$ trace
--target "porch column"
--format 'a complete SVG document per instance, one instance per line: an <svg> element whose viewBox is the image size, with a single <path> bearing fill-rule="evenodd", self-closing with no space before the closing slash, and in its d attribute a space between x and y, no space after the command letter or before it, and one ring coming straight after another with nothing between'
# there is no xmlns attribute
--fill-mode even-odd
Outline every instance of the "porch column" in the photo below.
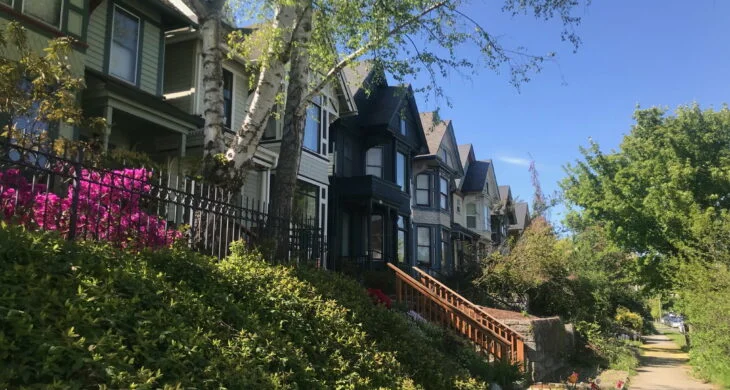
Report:
<svg viewBox="0 0 730 390"><path fill-rule="evenodd" d="M266 168L266 170L262 172L260 179L260 192L261 206L262 210L261 211L265 210L266 206L268 202L268 183L270 175L270 168Z"/></svg>
<svg viewBox="0 0 730 390"><path fill-rule="evenodd" d="M183 133L181 135L179 151L179 157L183 159L186 155L187 141L187 134Z"/></svg>
<svg viewBox="0 0 730 390"><path fill-rule="evenodd" d="M371 249L372 245L372 237L371 232L372 214L373 208L372 203L372 199L368 201L368 208L366 218L366 230L367 244L366 242L367 248L367 255L368 269L372 262L372 253Z"/></svg>
<svg viewBox="0 0 730 390"><path fill-rule="evenodd" d="M104 116L106 123L106 125L103 131L102 140L102 151L105 152L108 150L109 140L111 132L111 128L113 120L113 108L108 105L104 107Z"/></svg>

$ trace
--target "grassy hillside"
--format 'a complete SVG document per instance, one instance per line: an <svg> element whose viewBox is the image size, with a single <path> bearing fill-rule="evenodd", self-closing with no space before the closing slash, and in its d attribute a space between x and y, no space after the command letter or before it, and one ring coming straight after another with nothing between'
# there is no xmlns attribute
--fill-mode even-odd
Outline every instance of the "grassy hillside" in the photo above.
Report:
<svg viewBox="0 0 730 390"><path fill-rule="evenodd" d="M456 338L436 328L415 324L396 311L373 305L360 286L345 277L316 270L274 267L236 247L234 255L220 263L182 249L135 254L92 243L70 244L47 234L29 233L5 226L0 227L0 367L0 388L38 387L43 388L130 388L158 388L163 387L251 389L286 388L318 389L353 388L485 388L484 381L509 377L509 368L488 366Z"/></svg>

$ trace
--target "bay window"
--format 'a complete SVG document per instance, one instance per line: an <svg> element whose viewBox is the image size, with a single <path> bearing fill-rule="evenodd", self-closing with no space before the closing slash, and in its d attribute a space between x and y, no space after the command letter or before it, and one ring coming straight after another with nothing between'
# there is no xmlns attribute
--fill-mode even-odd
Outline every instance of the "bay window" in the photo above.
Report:
<svg viewBox="0 0 730 390"><path fill-rule="evenodd" d="M474 229L476 229L477 225L476 208L476 204L472 203L468 203L466 206L466 214L467 228Z"/></svg>
<svg viewBox="0 0 730 390"><path fill-rule="evenodd" d="M23 13L41 21L49 25L59 29L61 28L61 17L63 0L23 0ZM12 1L5 1L6 4L12 4Z"/></svg>
<svg viewBox="0 0 730 390"><path fill-rule="evenodd" d="M133 84L137 83L138 56L140 19L128 12L118 6L114 6L112 34L109 67L110 74Z"/></svg>
<svg viewBox="0 0 730 390"><path fill-rule="evenodd" d="M417 227L417 261L420 263L431 264L431 236L429 227Z"/></svg>
<svg viewBox="0 0 730 390"><path fill-rule="evenodd" d="M446 229L441 229L441 252L440 263L438 268L446 267L448 263L450 234Z"/></svg>
<svg viewBox="0 0 730 390"><path fill-rule="evenodd" d="M431 188L430 183L430 175L424 174L419 174L416 179L416 205L430 205L430 192Z"/></svg>
<svg viewBox="0 0 730 390"><path fill-rule="evenodd" d="M303 141L303 146L313 152L319 152L319 148L320 144L319 140L320 136L320 128L322 124L322 120L321 115L322 109L320 105L320 99L316 97L307 109Z"/></svg>
<svg viewBox="0 0 730 390"><path fill-rule="evenodd" d="M383 149L380 147L374 147L369 149L366 153L366 175L371 175L382 179L383 169Z"/></svg>
<svg viewBox="0 0 730 390"><path fill-rule="evenodd" d="M403 192L407 192L407 181L408 183L406 168L406 159L404 154L400 152L397 152L396 157L396 182Z"/></svg>
<svg viewBox="0 0 730 390"><path fill-rule="evenodd" d="M440 176L440 207L443 211L448 209L448 202L449 190L448 183L447 179L442 176L441 178Z"/></svg>
<svg viewBox="0 0 730 390"><path fill-rule="evenodd" d="M402 264L406 262L407 235L407 225L405 217L399 215L397 218L397 248L396 259L398 263Z"/></svg>

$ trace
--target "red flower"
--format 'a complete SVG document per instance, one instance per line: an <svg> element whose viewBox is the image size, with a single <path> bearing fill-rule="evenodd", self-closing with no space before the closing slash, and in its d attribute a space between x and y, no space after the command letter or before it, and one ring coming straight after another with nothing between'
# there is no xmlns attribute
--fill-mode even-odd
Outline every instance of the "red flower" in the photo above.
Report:
<svg viewBox="0 0 730 390"><path fill-rule="evenodd" d="M387 308L391 308L392 301L386 294L381 291L383 290L370 288L366 290L368 294L372 299L375 304L384 304Z"/></svg>

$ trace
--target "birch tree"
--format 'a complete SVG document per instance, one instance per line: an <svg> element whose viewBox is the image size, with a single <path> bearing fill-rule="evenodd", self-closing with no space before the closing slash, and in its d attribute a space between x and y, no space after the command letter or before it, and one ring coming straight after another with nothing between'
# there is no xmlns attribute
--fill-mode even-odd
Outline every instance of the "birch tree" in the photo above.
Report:
<svg viewBox="0 0 730 390"><path fill-rule="evenodd" d="M302 1L301 10L313 10L301 16L307 25L312 22L314 28L297 31L292 35L293 47L306 55L293 56L288 76L289 84L284 115L284 130L276 179L272 190L271 209L278 215L288 219L291 215L293 194L296 186L304 132L306 107L327 85L334 82L339 72L364 57L374 61L399 82L425 71L429 78L416 91L444 98L438 79L453 70L467 74L477 71L479 64L496 71L507 70L511 84L517 87L530 79L531 72L539 71L544 61L552 59L553 54L535 55L525 50L504 47L499 40L463 11L466 1L409 1L385 2L378 0L339 1L333 0L325 2ZM572 29L581 20L570 14L578 1L556 2L538 1L505 1L503 10L514 15L530 12L542 19L559 18L564 27L562 38L569 41L576 50L581 41ZM460 55L458 49L467 46L478 47L483 57L470 59Z"/></svg>
<svg viewBox="0 0 730 390"><path fill-rule="evenodd" d="M251 60L247 65L251 78L252 96L241 128L237 129L235 139L227 145L222 139L223 108L220 42L212 43L220 38L221 0L190 0L201 16L204 48L205 149L215 171L205 173L209 177L221 177L232 187L240 186L269 118L278 103L284 105L284 131L274 191L273 211L285 218L289 217L301 152L307 105L347 67L363 59L374 60L399 83L424 71L428 78L416 91L443 97L438 79L453 70L468 75L481 68L508 72L510 84L517 86L529 80L531 73L539 70L543 62L552 58L551 52L537 55L523 49L506 47L465 11L468 0L229 0L228 6L245 20L255 22L257 27L248 33L236 31L227 40L231 53ZM581 42L573 29L581 20L572 14L580 0L505 0L501 11L514 15L531 14L540 19L558 19L564 27L561 37L577 48ZM464 58L457 49L470 46L478 47L481 58ZM287 81L287 92L281 91Z"/></svg>

